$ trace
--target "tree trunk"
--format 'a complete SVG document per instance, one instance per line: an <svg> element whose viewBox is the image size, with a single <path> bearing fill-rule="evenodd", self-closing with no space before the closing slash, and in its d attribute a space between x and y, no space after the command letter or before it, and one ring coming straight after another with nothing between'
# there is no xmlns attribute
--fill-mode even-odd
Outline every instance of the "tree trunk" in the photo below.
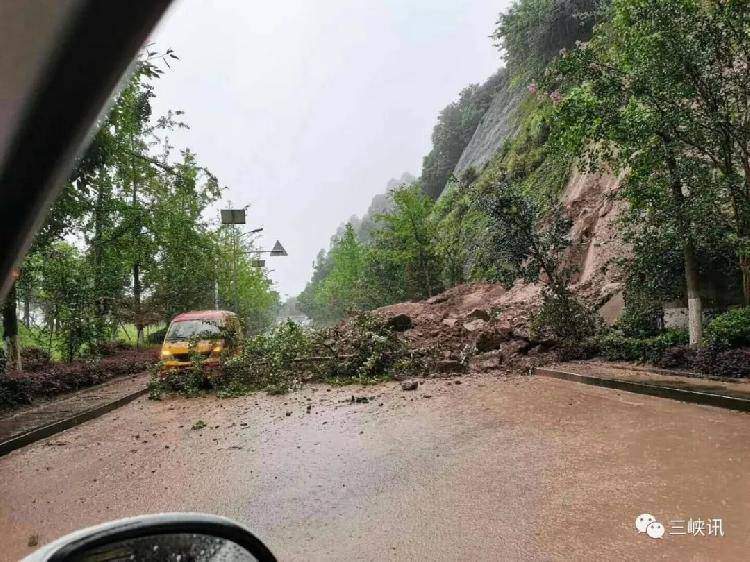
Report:
<svg viewBox="0 0 750 562"><path fill-rule="evenodd" d="M695 258L695 252L693 244L692 237L687 237L684 243L683 249L685 265L685 272L688 306L688 321L689 341L691 346L695 346L700 345L702 338L702 301L700 295L699 275Z"/></svg>
<svg viewBox="0 0 750 562"><path fill-rule="evenodd" d="M96 198L94 210L94 233L92 242L94 265L94 288L97 301L100 305L97 310L96 329L95 339L99 344L104 338L106 324L104 311L101 305L104 301L102 299L108 296L104 294L103 286L103 233L104 221L103 210L104 188L100 182L96 182Z"/></svg>
<svg viewBox="0 0 750 562"><path fill-rule="evenodd" d="M682 189L682 182L679 175L678 166L675 156L670 150L668 146L665 146L666 152L665 160L671 177L671 186L672 196L676 204L678 228L683 238L683 251L685 266L685 274L688 305L688 321L689 341L691 346L699 346L702 340L702 302L700 294L700 284L691 223L685 212L686 201Z"/></svg>
<svg viewBox="0 0 750 562"><path fill-rule="evenodd" d="M750 256L742 256L740 259L740 266L742 274L742 287L744 306L750 306Z"/></svg>
<svg viewBox="0 0 750 562"><path fill-rule="evenodd" d="M144 339L143 332L144 327L143 322L141 306L141 287L140 280L139 263L136 261L133 265L133 285L134 307L134 323L137 331L136 340L136 347L138 348L142 347Z"/></svg>
<svg viewBox="0 0 750 562"><path fill-rule="evenodd" d="M130 158L131 170L132 192L132 204L133 212L137 214L134 223L134 239L136 256L133 263L133 272L134 322L137 331L136 340L136 348L142 347L144 338L143 331L144 327L141 306L140 262L139 261L140 249L138 246L141 228L141 219L138 206L138 184L137 186L134 158ZM135 143L131 134L131 149Z"/></svg>
<svg viewBox="0 0 750 562"><path fill-rule="evenodd" d="M16 308L16 283L14 282L3 306L3 323L6 352L6 371L18 370L22 370L21 351L18 330L18 320Z"/></svg>

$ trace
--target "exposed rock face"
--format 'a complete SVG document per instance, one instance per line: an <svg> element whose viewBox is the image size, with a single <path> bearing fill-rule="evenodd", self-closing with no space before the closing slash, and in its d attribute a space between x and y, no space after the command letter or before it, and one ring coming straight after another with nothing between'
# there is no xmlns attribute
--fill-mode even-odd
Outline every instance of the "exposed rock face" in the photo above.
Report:
<svg viewBox="0 0 750 562"><path fill-rule="evenodd" d="M528 93L525 88L516 86L512 87L506 77L504 83L495 96L489 108L482 119L470 141L464 150L454 170L454 174L458 176L469 167L473 167L476 171L480 171L483 167L502 146L505 140L513 136L517 130L518 126L517 110L521 102Z"/></svg>
<svg viewBox="0 0 750 562"><path fill-rule="evenodd" d="M606 322L612 324L619 318L624 302L622 298L622 272L618 269L617 259L626 256L629 250L621 238L618 219L624 209L624 202L614 198L621 181L612 175L584 174L574 170L562 195L563 203L573 223L571 230L571 246L565 256L565 261L574 268L573 291L584 298L598 309Z"/></svg>

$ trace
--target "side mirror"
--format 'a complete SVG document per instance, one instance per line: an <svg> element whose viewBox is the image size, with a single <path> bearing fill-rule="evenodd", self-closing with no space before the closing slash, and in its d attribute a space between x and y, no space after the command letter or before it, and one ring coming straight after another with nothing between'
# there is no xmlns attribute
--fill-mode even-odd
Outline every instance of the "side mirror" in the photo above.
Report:
<svg viewBox="0 0 750 562"><path fill-rule="evenodd" d="M276 558L264 544L247 529L229 519L212 515L189 513L172 513L168 514L147 515L123 519L77 531L48 544L25 558L23 562L63 562L146 561L166 561L183 562L204 561L275 562Z"/></svg>

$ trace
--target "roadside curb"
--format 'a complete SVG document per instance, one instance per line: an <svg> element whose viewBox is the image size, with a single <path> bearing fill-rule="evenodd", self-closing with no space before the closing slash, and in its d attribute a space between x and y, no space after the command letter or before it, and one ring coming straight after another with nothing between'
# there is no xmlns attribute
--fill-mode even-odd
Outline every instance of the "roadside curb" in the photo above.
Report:
<svg viewBox="0 0 750 562"><path fill-rule="evenodd" d="M570 372L541 367L534 368L534 374L547 377L571 381L589 385L606 387L641 394L673 399L680 401L713 406L739 411L750 412L750 400L741 398L699 391L680 389L658 385L578 374Z"/></svg>
<svg viewBox="0 0 750 562"><path fill-rule="evenodd" d="M15 450L31 444L35 442L76 426L114 410L134 400L148 392L148 388L143 388L115 400L84 411L67 418L42 426L12 437L0 443L0 456L3 456Z"/></svg>

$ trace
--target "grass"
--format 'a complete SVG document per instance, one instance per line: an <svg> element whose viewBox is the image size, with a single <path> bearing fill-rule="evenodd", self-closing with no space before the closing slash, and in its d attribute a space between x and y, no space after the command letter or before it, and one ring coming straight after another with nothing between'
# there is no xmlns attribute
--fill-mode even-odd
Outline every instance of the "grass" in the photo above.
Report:
<svg viewBox="0 0 750 562"><path fill-rule="evenodd" d="M34 326L27 327L23 322L19 322L19 335L21 348L37 347L49 352L53 361L62 361L62 356L61 352L63 341L56 333L51 339L49 333L40 327ZM114 341L119 341L134 346L136 341L136 329L134 324L121 324L117 329L114 336ZM164 328L165 324L161 323L156 325L147 326L144 331L144 337L151 333ZM2 335L2 329L0 326L0 338Z"/></svg>

